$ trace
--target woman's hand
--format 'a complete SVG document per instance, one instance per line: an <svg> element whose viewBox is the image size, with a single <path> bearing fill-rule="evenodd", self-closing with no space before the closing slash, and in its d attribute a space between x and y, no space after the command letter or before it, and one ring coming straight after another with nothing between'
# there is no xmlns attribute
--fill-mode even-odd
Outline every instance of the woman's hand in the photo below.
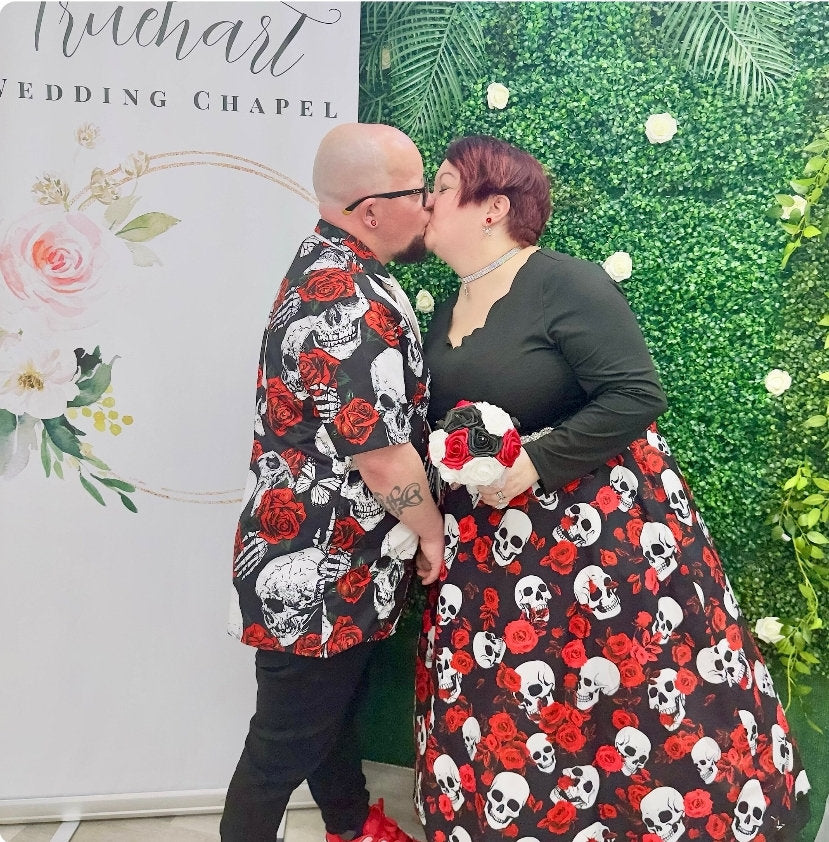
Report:
<svg viewBox="0 0 829 842"><path fill-rule="evenodd" d="M529 489L540 477L523 447L518 458L511 468L507 468L499 482L486 486L479 486L478 490L482 499L486 504L499 509L506 508L510 500Z"/></svg>

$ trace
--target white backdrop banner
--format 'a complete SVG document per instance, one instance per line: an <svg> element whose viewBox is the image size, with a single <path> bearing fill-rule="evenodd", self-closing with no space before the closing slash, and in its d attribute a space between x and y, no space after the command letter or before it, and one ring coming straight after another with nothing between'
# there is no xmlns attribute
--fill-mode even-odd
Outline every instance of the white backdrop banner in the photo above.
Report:
<svg viewBox="0 0 829 842"><path fill-rule="evenodd" d="M235 523L251 446L257 354L269 307L296 246L317 219L311 181L312 159L320 138L336 123L356 120L359 2L11 3L0 10L0 651L0 800L222 788L232 772L254 704L252 652L225 635Z"/></svg>

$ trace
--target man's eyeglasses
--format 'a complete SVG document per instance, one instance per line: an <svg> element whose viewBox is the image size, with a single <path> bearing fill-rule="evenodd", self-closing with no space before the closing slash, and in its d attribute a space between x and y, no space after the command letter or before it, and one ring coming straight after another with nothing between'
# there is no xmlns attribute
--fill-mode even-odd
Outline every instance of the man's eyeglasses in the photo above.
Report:
<svg viewBox="0 0 829 842"><path fill-rule="evenodd" d="M422 187L398 191L374 194L362 197L349 205L341 212L345 215L352 213L360 203L370 198L385 198L389 199L420 194L422 205L425 209L429 192L426 183Z"/></svg>

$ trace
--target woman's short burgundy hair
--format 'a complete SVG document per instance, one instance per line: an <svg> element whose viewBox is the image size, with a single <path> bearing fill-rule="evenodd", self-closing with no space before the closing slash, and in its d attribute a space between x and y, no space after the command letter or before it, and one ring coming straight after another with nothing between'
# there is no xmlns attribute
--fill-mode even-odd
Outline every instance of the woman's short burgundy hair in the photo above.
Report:
<svg viewBox="0 0 829 842"><path fill-rule="evenodd" d="M510 199L510 212L506 218L507 231L522 246L536 244L550 216L551 208L549 180L540 162L528 153L504 141L485 135L473 135L454 140L446 150L445 157L459 172L461 181L459 196L459 205L485 201L493 195L502 194Z"/></svg>

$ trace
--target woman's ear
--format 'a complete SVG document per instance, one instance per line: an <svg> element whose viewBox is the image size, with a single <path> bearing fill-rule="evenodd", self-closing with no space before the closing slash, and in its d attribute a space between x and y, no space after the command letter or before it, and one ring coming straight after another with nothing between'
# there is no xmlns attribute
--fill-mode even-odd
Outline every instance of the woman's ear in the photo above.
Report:
<svg viewBox="0 0 829 842"><path fill-rule="evenodd" d="M510 209L510 199L505 195L501 194L497 194L489 198L487 210L487 216L491 217L493 224L498 222L504 218L508 213Z"/></svg>

